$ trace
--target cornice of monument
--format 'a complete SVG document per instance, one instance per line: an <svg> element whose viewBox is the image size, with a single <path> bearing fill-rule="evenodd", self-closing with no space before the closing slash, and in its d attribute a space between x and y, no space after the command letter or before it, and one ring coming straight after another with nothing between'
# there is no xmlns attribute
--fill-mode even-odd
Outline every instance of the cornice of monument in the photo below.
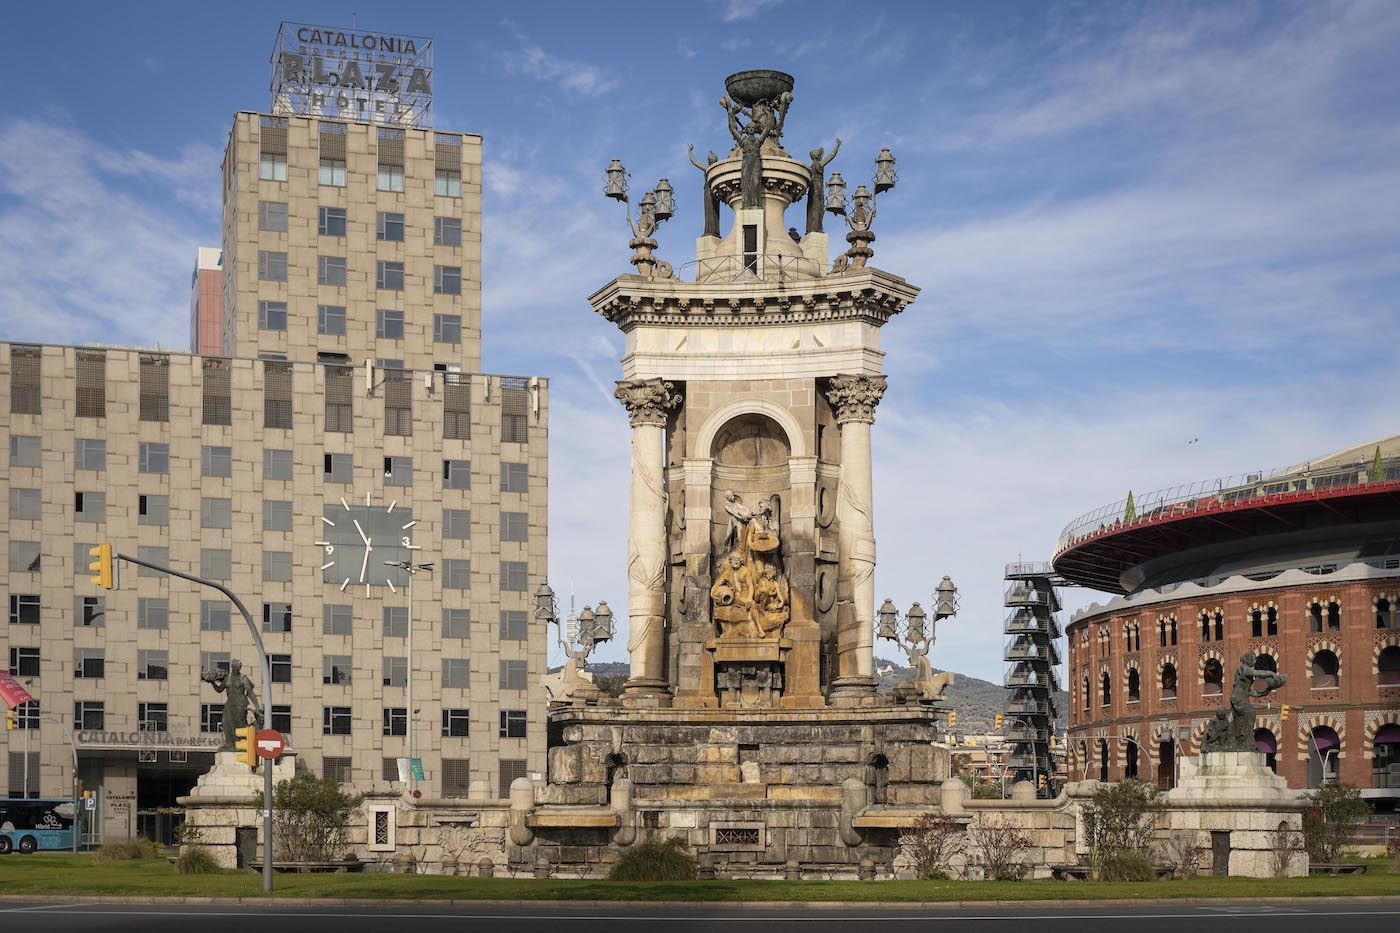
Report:
<svg viewBox="0 0 1400 933"><path fill-rule="evenodd" d="M881 326L915 300L920 290L901 277L875 268L869 267L810 278L792 279L779 283L757 279L730 283L688 282L631 275L619 276L590 295L588 301L595 311L625 332L640 324L712 326L858 321Z"/></svg>

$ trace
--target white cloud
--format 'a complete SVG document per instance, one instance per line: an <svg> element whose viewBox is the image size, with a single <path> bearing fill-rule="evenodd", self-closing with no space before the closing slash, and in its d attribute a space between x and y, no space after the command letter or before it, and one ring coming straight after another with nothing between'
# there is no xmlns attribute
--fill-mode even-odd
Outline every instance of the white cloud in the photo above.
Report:
<svg viewBox="0 0 1400 933"><path fill-rule="evenodd" d="M739 22L751 19L768 9L775 7L780 4L783 0L723 0L720 11L721 21L727 23Z"/></svg>
<svg viewBox="0 0 1400 933"><path fill-rule="evenodd" d="M186 345L189 278L197 246L218 242L217 212L208 195L218 185L218 153L210 146L190 146L173 160L138 151L106 148L61 119L15 118L0 124L0 163L6 166L0 186L0 273L7 285L6 338L57 341L76 339L142 344L159 335L167 345ZM175 203L197 210L177 210Z"/></svg>
<svg viewBox="0 0 1400 933"><path fill-rule="evenodd" d="M507 73L526 76L537 80L555 83L564 90L586 97L596 97L615 89L621 82L609 72L599 66L566 58L546 51L537 45L523 43L517 50L499 52L499 59Z"/></svg>

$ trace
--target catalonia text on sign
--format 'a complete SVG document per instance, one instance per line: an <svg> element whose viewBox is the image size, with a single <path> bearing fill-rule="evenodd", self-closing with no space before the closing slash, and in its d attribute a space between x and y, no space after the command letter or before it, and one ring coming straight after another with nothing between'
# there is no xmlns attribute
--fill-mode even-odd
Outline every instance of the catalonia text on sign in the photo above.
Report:
<svg viewBox="0 0 1400 933"><path fill-rule="evenodd" d="M347 29L282 22L272 56L271 92L273 112L303 114L396 125L424 125L431 102L432 39L359 29Z"/></svg>

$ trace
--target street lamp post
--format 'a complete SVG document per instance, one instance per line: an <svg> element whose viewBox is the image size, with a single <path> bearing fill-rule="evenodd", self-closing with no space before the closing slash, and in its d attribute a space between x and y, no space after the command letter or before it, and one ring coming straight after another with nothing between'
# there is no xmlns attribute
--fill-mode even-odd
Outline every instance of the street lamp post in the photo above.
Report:
<svg viewBox="0 0 1400 933"><path fill-rule="evenodd" d="M926 700L939 700L951 679L951 675L941 675L946 680L940 681L934 677L928 656L936 640L936 626L939 621L950 618L958 612L957 590L950 577L944 576L934 591L935 605L931 620L917 601L901 616L892 600L886 599L877 613L877 636L894 642L906 654L915 670L915 682Z"/></svg>
<svg viewBox="0 0 1400 933"><path fill-rule="evenodd" d="M416 778L414 772L415 748L416 714L413 703L413 674L415 666L413 652L413 605L412 598L413 580L419 572L434 570L434 564L430 562L418 563L406 559L402 561L383 561L386 565L401 569L408 573L409 579L406 589L407 609L407 667L405 685L406 717L406 745L408 764L410 791L416 791Z"/></svg>
<svg viewBox="0 0 1400 933"><path fill-rule="evenodd" d="M565 695L571 699L582 692L583 685L579 672L598 645L611 640L614 633L612 612L605 601L599 601L597 611L586 605L579 615L576 631L571 636L565 630L564 620L560 620L554 592L547 582L542 582L535 592L535 617L547 625L552 623L558 626L557 643L568 659L565 668Z"/></svg>

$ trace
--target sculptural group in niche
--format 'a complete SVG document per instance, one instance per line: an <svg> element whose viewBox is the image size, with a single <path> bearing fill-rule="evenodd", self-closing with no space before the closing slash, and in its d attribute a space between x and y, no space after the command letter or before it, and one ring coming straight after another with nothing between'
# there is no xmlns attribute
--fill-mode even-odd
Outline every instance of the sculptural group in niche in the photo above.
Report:
<svg viewBox="0 0 1400 933"><path fill-rule="evenodd" d="M751 511L736 493L725 492L725 510L729 517L729 528L710 592L714 618L723 638L778 639L790 616L790 587L781 565L780 537L775 516L774 500L760 500Z"/></svg>

